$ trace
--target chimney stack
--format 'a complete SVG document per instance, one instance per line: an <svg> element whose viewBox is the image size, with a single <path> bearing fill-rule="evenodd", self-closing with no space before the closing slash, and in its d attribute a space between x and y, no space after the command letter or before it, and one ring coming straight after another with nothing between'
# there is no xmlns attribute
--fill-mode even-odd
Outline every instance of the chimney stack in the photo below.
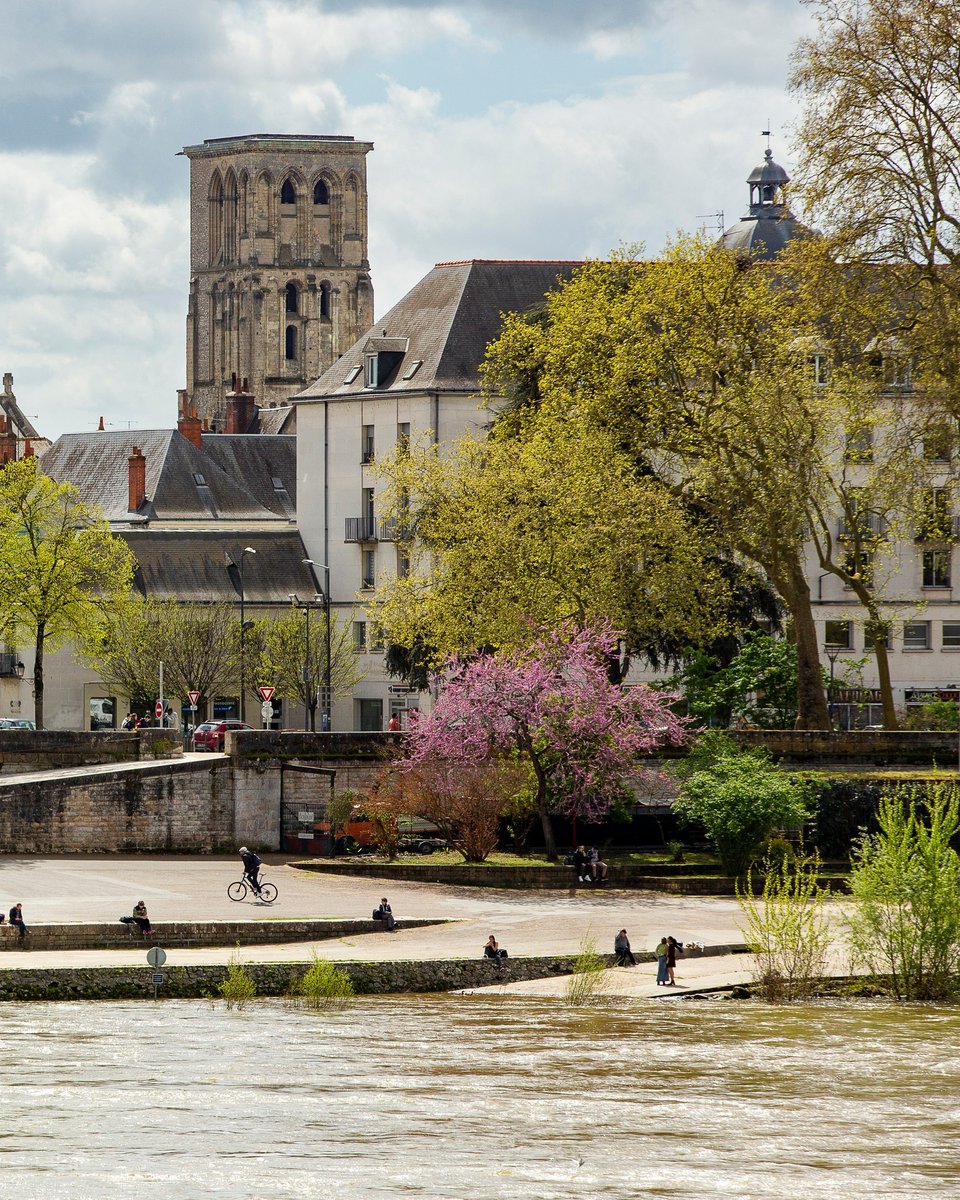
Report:
<svg viewBox="0 0 960 1200"><path fill-rule="evenodd" d="M128 459L129 498L128 511L136 512L145 498L145 458L138 446L134 446L132 453Z"/></svg>
<svg viewBox="0 0 960 1200"><path fill-rule="evenodd" d="M202 449L201 435L203 427L194 407L185 400L185 393L181 393L184 397L178 420L178 430L197 450Z"/></svg>
<svg viewBox="0 0 960 1200"><path fill-rule="evenodd" d="M247 381L243 380L239 390L234 390L226 396L227 415L224 433L231 434L244 434L248 432L256 414L257 408L254 395L247 390Z"/></svg>

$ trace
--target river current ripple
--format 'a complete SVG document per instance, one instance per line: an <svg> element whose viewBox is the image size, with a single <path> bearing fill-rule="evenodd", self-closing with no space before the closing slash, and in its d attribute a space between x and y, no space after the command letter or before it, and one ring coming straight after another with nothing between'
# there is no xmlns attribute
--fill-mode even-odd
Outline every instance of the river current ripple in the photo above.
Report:
<svg viewBox="0 0 960 1200"><path fill-rule="evenodd" d="M253 1195L272 1200L307 1197L422 1197L440 1200L669 1197L886 1198L960 1195L960 1013L932 1008L809 1006L784 1010L750 1003L631 1003L605 1010L570 1010L556 1001L474 996L360 998L338 1013L317 1013L270 1000L234 1012L208 1002L4 1004L0 1009L0 1196L29 1200L123 1200L148 1195L174 1200Z"/></svg>

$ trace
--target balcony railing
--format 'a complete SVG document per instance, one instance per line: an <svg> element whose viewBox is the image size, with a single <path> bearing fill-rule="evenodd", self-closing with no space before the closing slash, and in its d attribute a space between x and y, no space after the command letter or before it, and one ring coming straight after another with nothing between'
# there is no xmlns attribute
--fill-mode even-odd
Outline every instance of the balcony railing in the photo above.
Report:
<svg viewBox="0 0 960 1200"><path fill-rule="evenodd" d="M379 540L376 520L369 517L352 517L345 519L345 542L352 543L375 542Z"/></svg>

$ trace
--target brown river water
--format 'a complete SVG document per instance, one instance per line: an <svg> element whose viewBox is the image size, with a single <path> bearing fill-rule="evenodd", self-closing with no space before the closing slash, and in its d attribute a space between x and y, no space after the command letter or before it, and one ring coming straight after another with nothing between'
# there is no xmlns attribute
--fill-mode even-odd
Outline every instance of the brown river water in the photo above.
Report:
<svg viewBox="0 0 960 1200"><path fill-rule="evenodd" d="M556 1001L480 996L362 998L337 1013L317 1013L268 1000L235 1012L205 1002L3 1004L0 1010L0 1197L22 1200L241 1197L418 1197L447 1200L492 1198L647 1197L960 1197L960 1012L943 1009L882 1006L777 1008L737 1002L626 1002L610 1010L571 1010Z"/></svg>

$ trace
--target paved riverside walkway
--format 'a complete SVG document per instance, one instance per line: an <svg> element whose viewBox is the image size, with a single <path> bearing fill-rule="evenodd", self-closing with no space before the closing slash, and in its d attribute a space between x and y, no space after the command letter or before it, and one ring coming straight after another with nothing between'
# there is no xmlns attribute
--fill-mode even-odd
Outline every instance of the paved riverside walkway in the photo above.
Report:
<svg viewBox="0 0 960 1200"><path fill-rule="evenodd" d="M26 857L0 856L0 909L22 901L25 922L116 921L143 898L153 922L366 917L386 894L401 925L397 932L361 934L310 943L244 946L240 957L247 962L308 961L313 950L321 957L336 960L382 961L479 957L490 932L515 956L574 954L585 936L594 937L598 950L610 952L617 929L626 927L635 951L651 951L663 933L710 945L742 942L737 903L731 898L666 896L629 890L580 888L568 893L464 888L325 875L295 870L288 856L268 855L263 873L279 887L279 898L271 907L254 901L230 902L225 887L242 874L238 858L203 856L80 856ZM750 977L750 958L742 955L681 961L676 990L655 987L655 965L613 970L611 981L622 994L661 997L738 982ZM14 951L1 956L3 969L128 965L143 964L145 944L128 950ZM230 947L168 949L169 965L222 964L235 952ZM562 979L510 984L505 980L492 989L555 995L563 986ZM403 918L446 918L450 924L403 930Z"/></svg>

